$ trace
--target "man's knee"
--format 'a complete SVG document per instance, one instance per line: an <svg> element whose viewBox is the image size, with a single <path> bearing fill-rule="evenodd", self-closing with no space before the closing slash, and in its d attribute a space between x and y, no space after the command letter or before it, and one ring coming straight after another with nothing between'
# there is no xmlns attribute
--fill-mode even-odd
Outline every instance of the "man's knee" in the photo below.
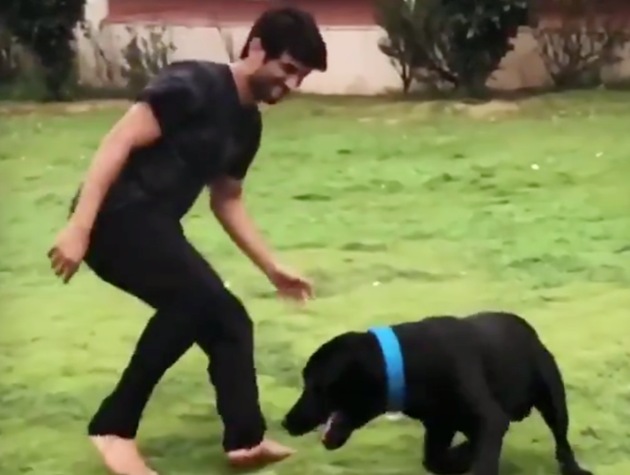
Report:
<svg viewBox="0 0 630 475"><path fill-rule="evenodd" d="M236 332L250 339L253 332L253 323L247 310L241 300L229 290L225 289L226 290L216 297L218 317L221 323L221 326L229 332Z"/></svg>
<svg viewBox="0 0 630 475"><path fill-rule="evenodd" d="M251 334L253 330L253 323L242 301L228 289L222 286L220 288L202 285L189 288L180 298L177 305L193 319L193 323L201 329L226 336L231 334L246 335Z"/></svg>

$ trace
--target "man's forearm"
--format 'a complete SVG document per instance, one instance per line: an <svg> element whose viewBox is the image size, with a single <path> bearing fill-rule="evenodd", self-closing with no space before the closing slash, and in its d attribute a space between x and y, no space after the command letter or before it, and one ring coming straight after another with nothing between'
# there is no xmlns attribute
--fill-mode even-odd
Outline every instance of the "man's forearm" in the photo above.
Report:
<svg viewBox="0 0 630 475"><path fill-rule="evenodd" d="M233 241L252 262L266 274L270 272L275 264L275 260L273 254L248 213L241 197L237 197L216 201L211 201L211 209L219 222Z"/></svg>

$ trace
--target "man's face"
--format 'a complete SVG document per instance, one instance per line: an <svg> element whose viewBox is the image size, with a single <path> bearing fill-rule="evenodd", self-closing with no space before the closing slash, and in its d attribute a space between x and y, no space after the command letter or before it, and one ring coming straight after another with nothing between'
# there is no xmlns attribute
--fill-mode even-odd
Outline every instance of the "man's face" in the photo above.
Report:
<svg viewBox="0 0 630 475"><path fill-rule="evenodd" d="M250 56L260 57L260 61L259 65L251 75L249 79L249 85L256 101L271 104L275 104L282 100L287 94L299 87L304 79L312 71L305 67L285 52L278 59L264 59L264 51L259 51L259 46L253 42L251 48Z"/></svg>

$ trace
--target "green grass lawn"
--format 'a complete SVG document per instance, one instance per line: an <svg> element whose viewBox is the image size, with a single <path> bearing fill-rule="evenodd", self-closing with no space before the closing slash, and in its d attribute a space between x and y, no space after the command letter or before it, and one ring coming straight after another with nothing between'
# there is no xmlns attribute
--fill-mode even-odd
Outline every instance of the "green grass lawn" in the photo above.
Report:
<svg viewBox="0 0 630 475"><path fill-rule="evenodd" d="M259 380L272 434L300 449L291 461L263 471L268 474L421 474L422 429L415 422L379 420L357 434L343 451L326 454L314 435L291 441L279 429L279 421L298 393L300 369L310 353L326 339L342 331L418 318L437 313L463 313L486 309L509 309L528 317L557 356L567 384L572 423L571 436L580 459L598 475L630 473L630 369L627 339L630 332L630 147L628 95L602 92L542 97L521 102L519 111L479 119L445 103L389 103L369 99L298 99L266 113L264 145L248 179L249 201L257 221L287 262L314 278L318 297L303 309L277 301L268 284L223 235L201 201L185 222L191 238L212 261L248 305L256 322ZM52 278L45 254L65 216L67 204L102 135L123 110L117 106L69 113L55 105L29 110L0 112L0 424L0 474L93 475L104 473L85 437L85 424L126 363L136 338L151 312L140 303L101 283L85 268L67 288ZM196 348L168 373L147 410L139 440L161 474L193 475L226 472L220 450L221 428L215 415L213 393L206 378L204 357ZM511 429L505 447L502 474L556 474L551 436L537 415Z"/></svg>

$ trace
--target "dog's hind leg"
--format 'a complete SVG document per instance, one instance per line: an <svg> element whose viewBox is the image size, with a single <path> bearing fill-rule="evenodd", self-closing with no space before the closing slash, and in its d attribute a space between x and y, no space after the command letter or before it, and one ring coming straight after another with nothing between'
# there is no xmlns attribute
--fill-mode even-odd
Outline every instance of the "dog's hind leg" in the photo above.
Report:
<svg viewBox="0 0 630 475"><path fill-rule="evenodd" d="M425 434L424 449L424 460L423 464L426 470L437 475L462 475L470 471L472 465L473 455L472 447L469 441L465 441L452 448L451 445L455 435L455 431L436 424L435 426L428 426Z"/></svg>
<svg viewBox="0 0 630 475"><path fill-rule="evenodd" d="M538 369L541 382L535 404L553 435L556 446L556 458L559 464L562 475L592 475L590 471L581 468L576 459L572 448L568 440L569 417L564 383L560 370L554 357L544 346L538 356Z"/></svg>

